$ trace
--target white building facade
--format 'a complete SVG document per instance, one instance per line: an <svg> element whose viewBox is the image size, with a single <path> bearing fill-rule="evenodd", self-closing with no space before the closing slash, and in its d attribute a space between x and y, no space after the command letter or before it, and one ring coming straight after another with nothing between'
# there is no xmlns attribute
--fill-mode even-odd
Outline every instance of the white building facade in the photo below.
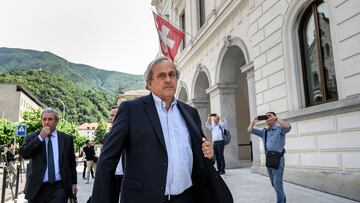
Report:
<svg viewBox="0 0 360 203"><path fill-rule="evenodd" d="M225 148L227 168L238 167L252 160L252 172L265 174L263 144L260 139L247 133L250 117L272 111L276 112L278 116L289 121L293 128L286 138L286 159L285 180L352 199L360 200L360 84L360 10L360 0L354 0L166 0L151 0L157 11L187 33L185 41L175 60L181 74L179 80L177 94L178 99L184 101L197 108L204 124L209 113L218 113L227 118L233 137L231 143ZM256 127L263 127L265 123L261 123ZM204 132L209 135L208 131L204 128Z"/></svg>
<svg viewBox="0 0 360 203"><path fill-rule="evenodd" d="M42 110L43 105L40 101L33 96L30 92L20 85L14 84L8 84L2 83L4 84L0 84L0 117L10 120L15 122L22 121L21 115L26 111L31 111L29 110L41 108Z"/></svg>

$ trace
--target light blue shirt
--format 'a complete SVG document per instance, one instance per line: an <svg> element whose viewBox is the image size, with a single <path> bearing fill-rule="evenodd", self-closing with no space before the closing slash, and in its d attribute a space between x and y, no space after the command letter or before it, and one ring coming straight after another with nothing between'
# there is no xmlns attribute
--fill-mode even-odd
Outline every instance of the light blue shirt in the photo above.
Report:
<svg viewBox="0 0 360 203"><path fill-rule="evenodd" d="M165 102L158 97L152 94L154 99L155 104L159 117L166 146L167 153L168 157L168 165L166 181L165 195L175 195L180 194L188 188L192 186L192 181L191 177L193 164L193 156L190 141L190 135L185 122L178 108L176 98L172 103L168 112L165 108Z"/></svg>
<svg viewBox="0 0 360 203"><path fill-rule="evenodd" d="M56 181L60 181L61 179L60 169L59 160L59 156L58 139L58 135L56 129L52 134L51 139L53 151L54 164L55 168L55 177ZM38 138L42 141L46 140L45 141L46 147L46 157L48 154L48 143L49 137L45 137L45 139L42 138L41 135L38 135ZM48 167L46 167L46 170L43 178L43 182L48 182ZM48 161L48 158L47 159Z"/></svg>
<svg viewBox="0 0 360 203"><path fill-rule="evenodd" d="M285 135L290 131L292 127L291 126L288 128L284 128L277 124L278 125L274 125L271 130L268 130L265 128L261 129L255 128L252 129L251 133L256 135L262 138L265 143L265 131L267 130L267 141L266 145L267 151L273 151L282 152L284 148L285 144Z"/></svg>
<svg viewBox="0 0 360 203"><path fill-rule="evenodd" d="M222 133L224 127L227 123L226 119L222 118L224 119L220 119L219 123L217 125L213 122L206 121L206 127L211 131L212 135L212 142L219 141L223 140ZM220 129L220 125L221 127L223 129Z"/></svg>

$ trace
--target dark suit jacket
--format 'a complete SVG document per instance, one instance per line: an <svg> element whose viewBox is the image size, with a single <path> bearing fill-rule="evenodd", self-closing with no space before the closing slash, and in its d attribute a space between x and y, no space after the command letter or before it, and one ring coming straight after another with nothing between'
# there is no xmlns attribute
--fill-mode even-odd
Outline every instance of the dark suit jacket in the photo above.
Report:
<svg viewBox="0 0 360 203"><path fill-rule="evenodd" d="M30 162L27 168L27 178L25 188L25 198L29 200L33 199L39 191L46 169L47 165L46 152L46 146L45 141L40 141L38 136L41 132L36 132L31 134L26 137L23 145L20 150L20 155L25 159L30 159ZM77 177L75 155L74 150L73 137L64 133L57 131L58 139L59 158L60 166L60 172L62 180L62 183L66 191L70 194L72 188L72 184L77 184Z"/></svg>
<svg viewBox="0 0 360 203"><path fill-rule="evenodd" d="M125 151L126 155L125 173L121 191L121 203L162 203L165 191L168 158L160 120L151 94L131 101L122 102L114 122L108 138L104 144L97 166L96 176L92 196L92 203L107 203L114 202L111 198L111 178L115 171L116 165L122 152ZM195 203L229 203L233 202L232 195L224 182L211 164L214 162L204 157L201 148L203 134L200 119L197 110L188 105L178 101L178 107L185 121L190 134L193 154L193 164L192 179L193 183L192 192L193 198Z"/></svg>

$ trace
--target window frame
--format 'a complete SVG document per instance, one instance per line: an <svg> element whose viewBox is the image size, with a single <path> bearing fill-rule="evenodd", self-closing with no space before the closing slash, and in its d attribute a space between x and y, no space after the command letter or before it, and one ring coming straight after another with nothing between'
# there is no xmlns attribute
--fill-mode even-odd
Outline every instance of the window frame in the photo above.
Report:
<svg viewBox="0 0 360 203"><path fill-rule="evenodd" d="M199 24L198 28L199 30L204 26L206 19L205 11L206 13L205 6L205 2L207 1L203 0L199 0L197 1L198 7L198 26Z"/></svg>
<svg viewBox="0 0 360 203"><path fill-rule="evenodd" d="M326 86L324 76L324 70L325 68L323 62L323 54L321 47L321 40L319 24L319 20L317 10L317 6L322 3L324 3L328 5L326 1L322 0L312 0L307 6L307 7L300 17L300 22L298 28L297 26L298 41L300 49L300 55L301 61L300 61L302 81L303 94L305 97L305 108L322 104L339 100L339 92L337 86L337 99L327 99L326 90ZM303 35L303 30L305 23L310 22L306 20L313 14L315 31L316 53L317 57L316 58L319 65L319 72L318 76L320 81L319 82L321 92L322 96L322 101L318 102L310 103L309 87L306 81L308 77L307 76L306 66L305 62L306 60ZM336 73L335 63L334 59L334 68ZM331 57L335 58L334 53ZM333 45L333 36L331 42Z"/></svg>

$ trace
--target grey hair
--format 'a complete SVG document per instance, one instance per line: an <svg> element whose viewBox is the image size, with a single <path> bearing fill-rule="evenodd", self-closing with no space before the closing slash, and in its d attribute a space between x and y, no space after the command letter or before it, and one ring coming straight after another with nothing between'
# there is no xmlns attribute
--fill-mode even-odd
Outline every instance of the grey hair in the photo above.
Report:
<svg viewBox="0 0 360 203"><path fill-rule="evenodd" d="M44 113L54 113L56 123L58 120L59 122L59 117L57 112L52 108L46 108L42 110L41 115L41 119Z"/></svg>
<svg viewBox="0 0 360 203"><path fill-rule="evenodd" d="M147 85L147 82L151 80L152 80L153 68L156 65L164 61L166 61L174 67L176 74L176 78L178 81L180 74L180 73L177 69L175 64L169 59L165 57L161 56L162 57L159 57L150 62L144 74L145 86L148 91L149 89Z"/></svg>

